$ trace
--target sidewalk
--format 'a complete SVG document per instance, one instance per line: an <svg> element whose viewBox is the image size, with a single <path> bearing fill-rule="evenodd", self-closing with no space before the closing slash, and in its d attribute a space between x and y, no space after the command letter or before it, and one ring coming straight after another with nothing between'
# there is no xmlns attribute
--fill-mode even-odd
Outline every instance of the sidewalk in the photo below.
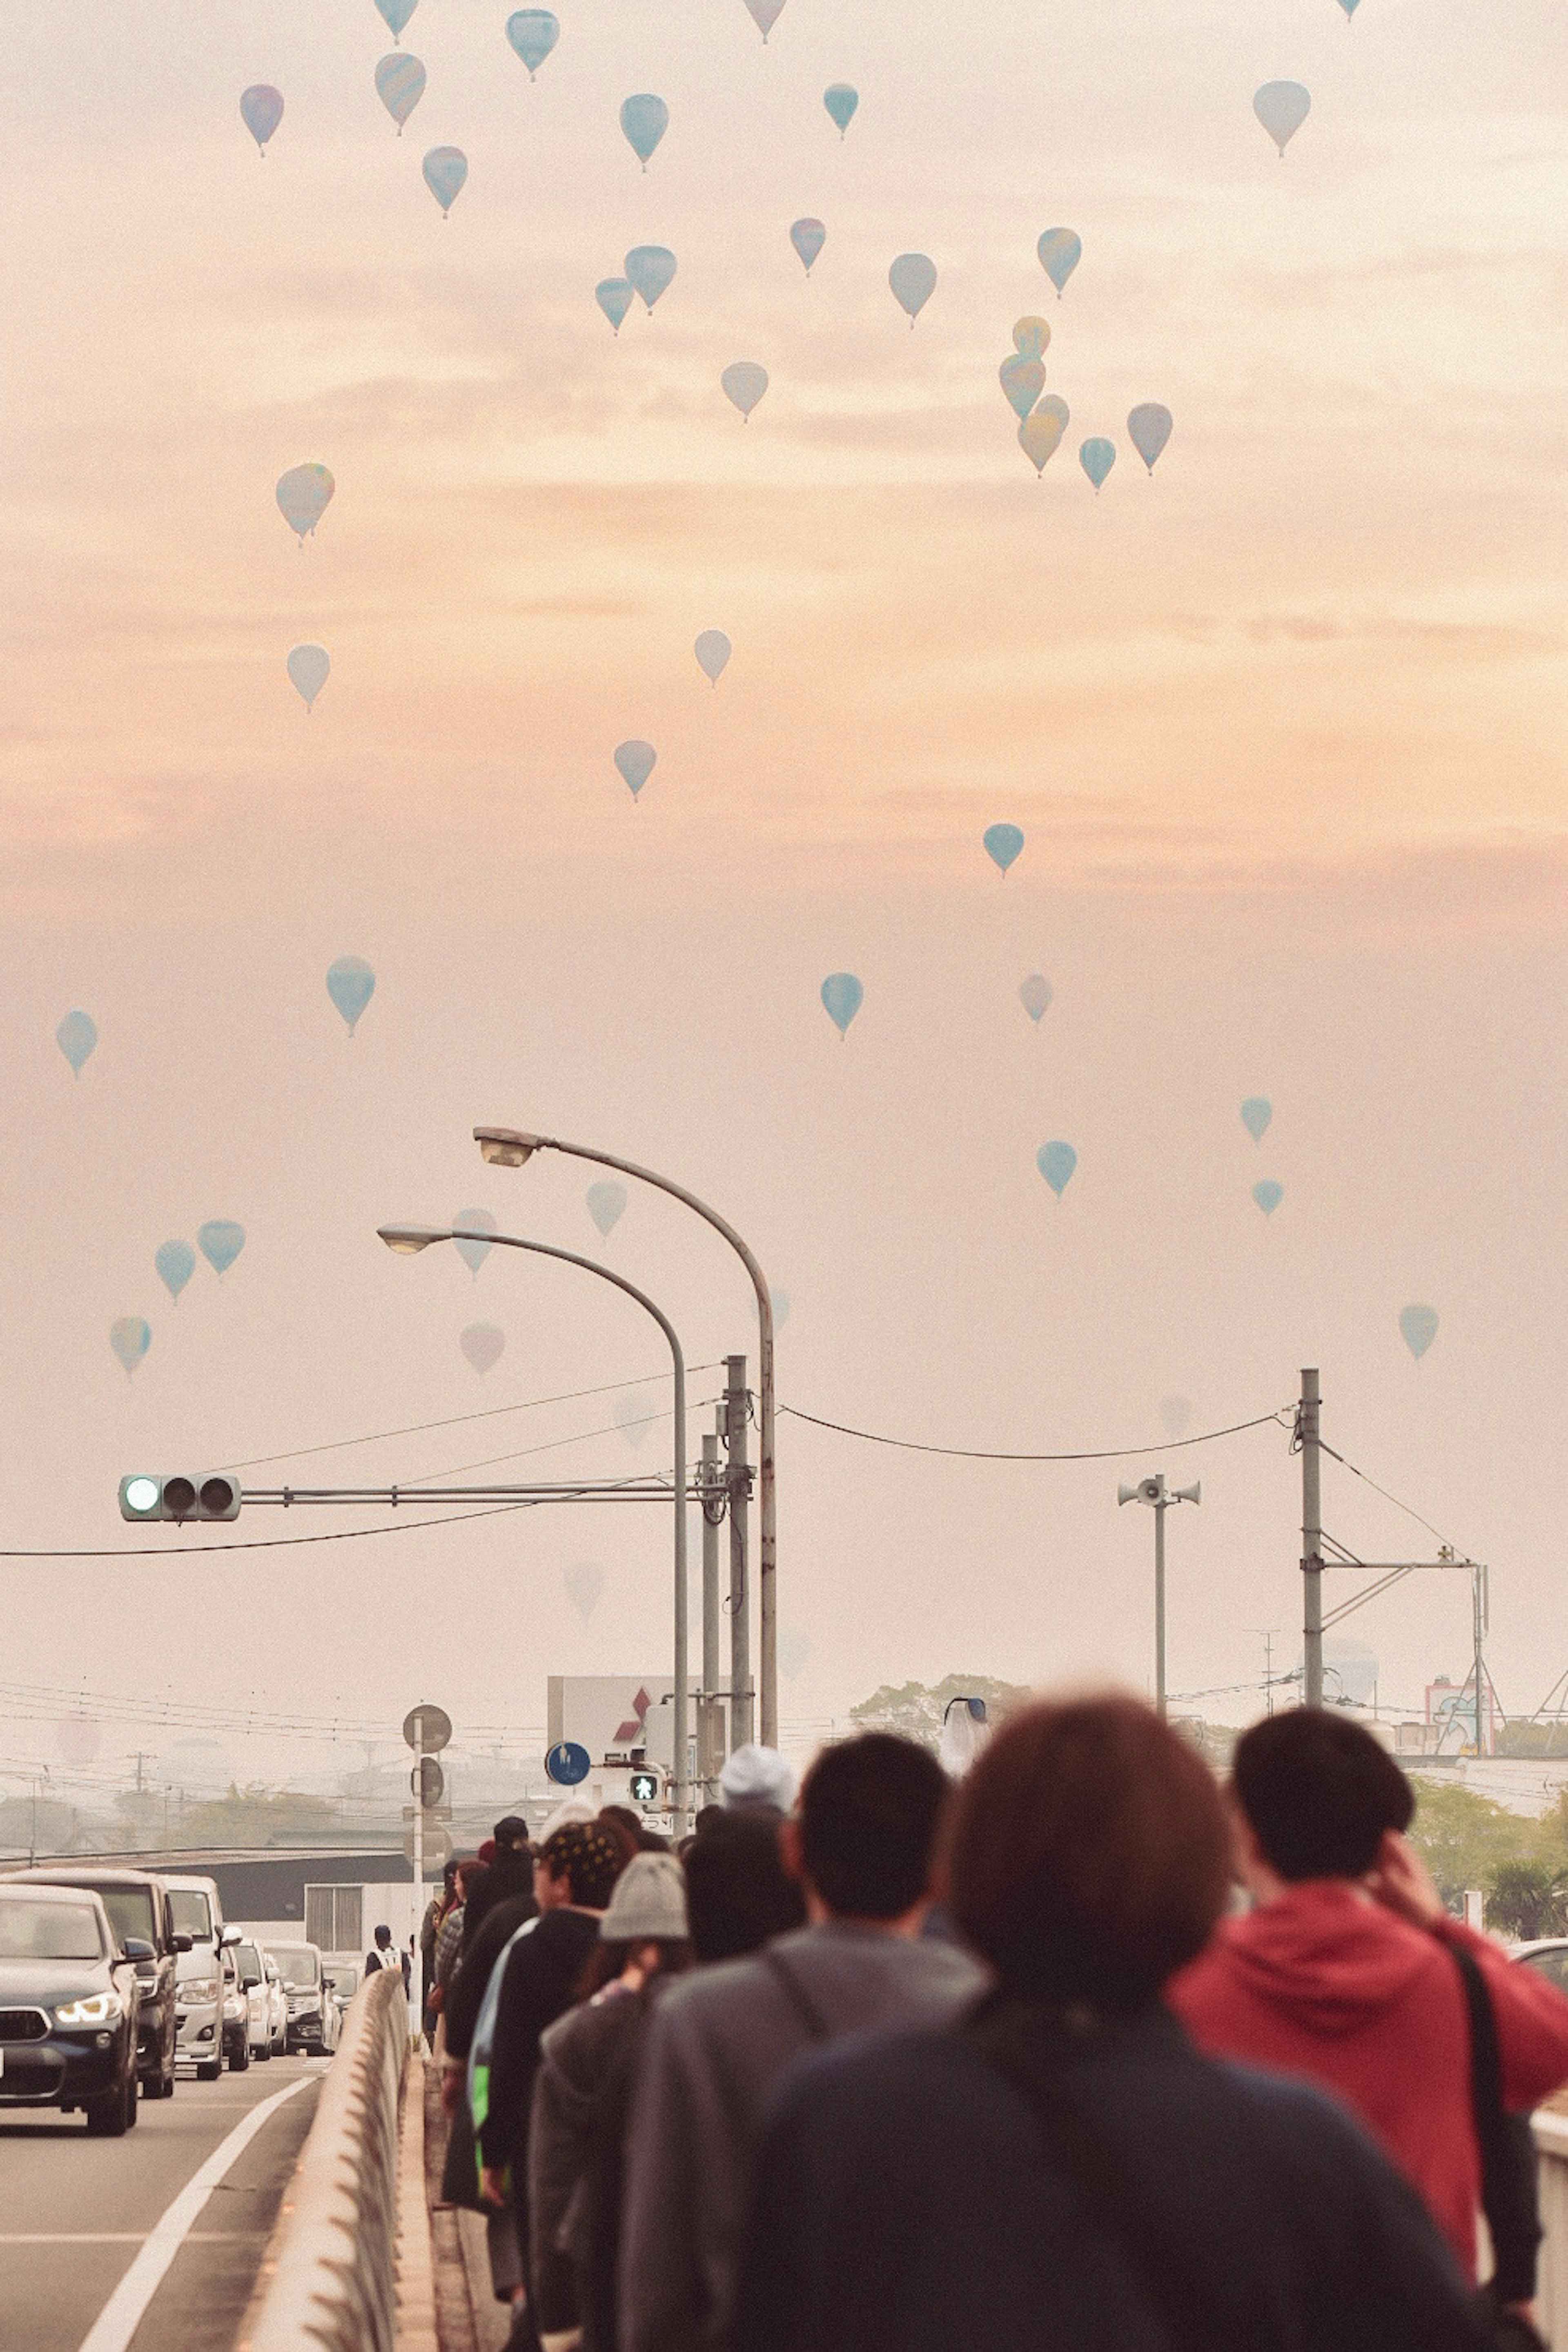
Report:
<svg viewBox="0 0 1568 2352"><path fill-rule="evenodd" d="M408 2103L423 2082L421 2150L426 2243L430 2249L435 2335L427 2352L502 2352L510 2330L510 2312L493 2297L483 2220L479 2213L438 2204L449 2126L440 2104L438 2070L419 2058L411 2060ZM412 2336L400 2340L400 2352L426 2352L423 2341Z"/></svg>

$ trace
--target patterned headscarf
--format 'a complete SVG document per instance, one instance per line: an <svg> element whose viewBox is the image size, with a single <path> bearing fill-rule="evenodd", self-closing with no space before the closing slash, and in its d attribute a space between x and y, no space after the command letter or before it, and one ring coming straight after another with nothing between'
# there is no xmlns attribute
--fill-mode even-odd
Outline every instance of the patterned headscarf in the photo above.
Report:
<svg viewBox="0 0 1568 2352"><path fill-rule="evenodd" d="M568 1822L554 1832L539 1850L538 1857L552 1877L568 1876L574 1904L591 1910L604 1910L625 1860L616 1842L596 1822Z"/></svg>

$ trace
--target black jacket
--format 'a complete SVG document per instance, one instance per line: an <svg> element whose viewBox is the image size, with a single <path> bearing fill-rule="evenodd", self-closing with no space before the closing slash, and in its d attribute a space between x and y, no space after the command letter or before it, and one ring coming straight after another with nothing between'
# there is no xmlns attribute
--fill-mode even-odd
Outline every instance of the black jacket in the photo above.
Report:
<svg viewBox="0 0 1568 2352"><path fill-rule="evenodd" d="M479 1934L466 1945L448 1990L445 2013L447 2022L446 2049L449 2058L466 2062L470 2053L472 2038L494 1963L518 1927L535 1915L536 1906L531 1891L526 1896L518 1895L492 1907Z"/></svg>
<svg viewBox="0 0 1568 2352"><path fill-rule="evenodd" d="M523 1916L532 1916L533 1861L529 1850L510 1849L499 1854L470 1886L466 1899L463 1937L463 1953L468 1952L482 1923L496 1906L523 1895L529 1898L529 1909Z"/></svg>
<svg viewBox="0 0 1568 2352"><path fill-rule="evenodd" d="M961 2028L876 2041L807 2059L783 2085L761 2136L743 2248L733 2352L1166 2352L1195 2339L1215 2352L1484 2352L1470 2297L1418 2199L1341 2109L1310 2087L1201 2057L1164 2011L1074 2038L1035 2021L1056 2085L1126 2194L1120 2214L1042 2127L1034 2107ZM1145 2278L1188 2280L1187 2324L1162 2310ZM1130 2233L1130 2209L1147 2225Z"/></svg>
<svg viewBox="0 0 1568 2352"><path fill-rule="evenodd" d="M600 1932L597 1916L570 1908L550 1911L511 1948L501 1983L490 2062L488 2117L478 2137L485 2166L513 2166L514 2192L521 2210L526 2210L526 2163L533 2080L539 2063L541 2033L573 2003L574 1992Z"/></svg>

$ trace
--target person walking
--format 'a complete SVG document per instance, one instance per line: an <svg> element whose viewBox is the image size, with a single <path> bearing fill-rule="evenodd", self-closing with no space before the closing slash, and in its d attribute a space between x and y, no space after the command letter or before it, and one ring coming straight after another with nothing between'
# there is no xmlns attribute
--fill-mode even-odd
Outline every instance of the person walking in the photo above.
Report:
<svg viewBox="0 0 1568 2352"><path fill-rule="evenodd" d="M510 1814L496 1822L493 1836L494 1852L485 1874L471 1889L465 1906L465 1951L472 1942L491 1909L500 1904L532 1894L532 1854L526 1821Z"/></svg>
<svg viewBox="0 0 1568 2352"><path fill-rule="evenodd" d="M934 1847L950 1783L924 1748L876 1732L827 1748L812 1765L801 1791L799 1815L776 1831L784 1862L804 1889L809 1924L746 1958L700 1970L670 1985L650 2013L637 2079L628 2142L619 2287L620 2352L691 2352L729 2343L735 2265L752 2135L768 2099L794 2061L815 2046L885 2025L945 2020L976 1994L984 1980L974 1962L957 1949L919 1936L931 1896Z"/></svg>
<svg viewBox="0 0 1568 2352"><path fill-rule="evenodd" d="M384 1923L377 1925L374 1931L373 1947L366 1955L364 1971L365 1977L399 1965L400 1956L394 1951L392 1931L389 1926ZM406 1969L404 1972L406 1982Z"/></svg>
<svg viewBox="0 0 1568 2352"><path fill-rule="evenodd" d="M576 2006L542 2033L529 2137L529 2198L535 2326L548 2347L554 2336L579 2329L584 2352L616 2352L616 2268L620 2230L623 2154L632 2075L651 2000L658 1988L693 1965L681 1866L671 1854L648 1853L633 1858L616 1883Z"/></svg>
<svg viewBox="0 0 1568 2352"><path fill-rule="evenodd" d="M736 2352L1483 2352L1487 2342L1456 2268L1419 2200L1349 2116L1315 2089L1203 2057L1159 2000L1163 1984L1205 1946L1224 1905L1229 1878L1228 1828L1217 1788L1199 1754L1140 1701L1114 1695L1032 1706L1003 1726L960 1787L952 1830L946 1890L955 1927L994 1971L995 1990L941 2030L889 2035L808 2057L782 2088L759 2135L742 2250L732 2342Z"/></svg>
<svg viewBox="0 0 1568 2352"><path fill-rule="evenodd" d="M780 1852L777 1822L754 1811L734 1811L710 1807L682 1853L690 1934L696 1961L704 1965L738 1958L806 1923L805 1899L799 1881L785 1869Z"/></svg>

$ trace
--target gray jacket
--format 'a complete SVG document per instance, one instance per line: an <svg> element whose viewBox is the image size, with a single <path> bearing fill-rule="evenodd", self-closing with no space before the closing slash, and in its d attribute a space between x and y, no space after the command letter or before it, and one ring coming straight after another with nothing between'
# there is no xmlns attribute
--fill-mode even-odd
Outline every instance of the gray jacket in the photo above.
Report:
<svg viewBox="0 0 1568 2352"><path fill-rule="evenodd" d="M727 2344L752 2146L763 2109L795 2060L826 2042L905 2026L944 2022L980 1993L985 1980L973 1960L946 1943L833 1922L784 1935L762 1952L671 1982L657 2001L645 2033L627 2138L619 2279L620 2352L702 2352Z"/></svg>

